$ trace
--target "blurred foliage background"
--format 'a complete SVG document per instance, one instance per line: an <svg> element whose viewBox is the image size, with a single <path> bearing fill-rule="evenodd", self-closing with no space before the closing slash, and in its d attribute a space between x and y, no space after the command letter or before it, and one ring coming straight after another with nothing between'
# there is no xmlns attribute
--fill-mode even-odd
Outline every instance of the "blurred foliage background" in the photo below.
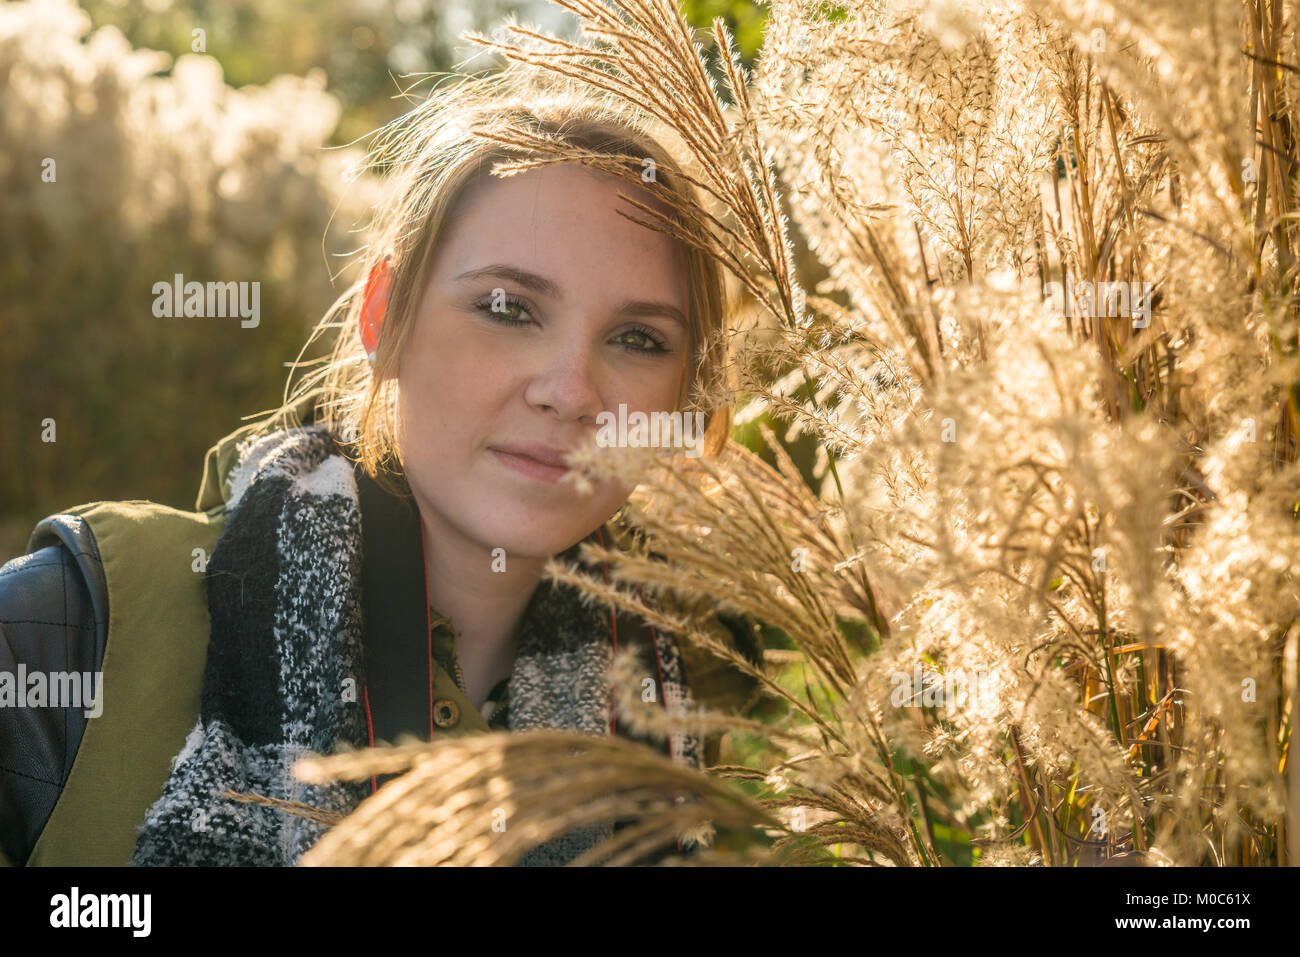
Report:
<svg viewBox="0 0 1300 957"><path fill-rule="evenodd" d="M504 62L458 39L464 29L493 30L509 15L560 34L573 31L572 15L548 3L483 0L291 0L270 4L241 0L43 0L0 5L0 373L8 394L0 410L0 563L24 552L32 527L42 517L84 501L142 499L193 509L205 450L251 415L279 404L288 370L315 323L352 278L345 256L361 243L353 227L374 197L374 184L349 174L362 157L361 137L414 106L418 73L493 69ZM260 323L243 329L238 319L155 318L153 286L180 273L186 281L260 282ZM766 6L743 0L688 0L683 6L695 27L723 16L750 66L763 40ZM737 439L761 443L751 422ZM798 461L810 462L812 448L795 451Z"/></svg>

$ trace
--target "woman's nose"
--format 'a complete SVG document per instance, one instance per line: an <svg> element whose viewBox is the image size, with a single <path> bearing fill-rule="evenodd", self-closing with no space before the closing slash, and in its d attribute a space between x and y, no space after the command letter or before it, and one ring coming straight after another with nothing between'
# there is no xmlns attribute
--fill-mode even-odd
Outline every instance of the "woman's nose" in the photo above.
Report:
<svg viewBox="0 0 1300 957"><path fill-rule="evenodd" d="M604 408L595 379L594 358L591 348L583 344L570 342L558 344L541 356L537 369L530 379L525 392L525 400L534 407L555 413L560 419L595 422L595 418Z"/></svg>

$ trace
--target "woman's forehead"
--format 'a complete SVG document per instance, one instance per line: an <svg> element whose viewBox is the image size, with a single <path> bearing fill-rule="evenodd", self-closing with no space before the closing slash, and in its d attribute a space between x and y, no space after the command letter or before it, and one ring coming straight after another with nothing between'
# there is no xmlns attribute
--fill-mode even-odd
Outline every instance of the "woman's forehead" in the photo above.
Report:
<svg viewBox="0 0 1300 957"><path fill-rule="evenodd" d="M485 175L467 189L444 228L439 256L444 279L494 263L508 263L544 276L550 271L570 275L580 271L621 283L625 294L629 283L650 285L662 297L665 285L679 283L682 264L677 241L662 232L629 220L627 214L648 221L650 217L618 196L621 192L653 207L664 205L625 180L574 163L531 169L507 178Z"/></svg>
<svg viewBox="0 0 1300 957"><path fill-rule="evenodd" d="M512 219L548 217L554 219L580 213L606 213L610 222L628 221L614 212L616 207L637 215L637 209L617 195L621 193L662 212L668 211L666 205L649 191L625 179L573 162L531 169L504 178L485 172L464 189L447 217L449 223L462 220L508 217Z"/></svg>

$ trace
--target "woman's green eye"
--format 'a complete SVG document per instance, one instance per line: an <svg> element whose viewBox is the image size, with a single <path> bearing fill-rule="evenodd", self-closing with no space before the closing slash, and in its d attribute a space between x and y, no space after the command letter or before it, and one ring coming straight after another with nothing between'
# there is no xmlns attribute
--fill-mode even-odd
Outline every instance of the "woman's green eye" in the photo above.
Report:
<svg viewBox="0 0 1300 957"><path fill-rule="evenodd" d="M620 338L631 336L638 337L642 344L638 346L625 344L629 351L650 354L666 353L670 351L667 347L666 340L650 327L637 326L623 333Z"/></svg>
<svg viewBox="0 0 1300 957"><path fill-rule="evenodd" d="M526 325L532 319L525 303L516 297L506 296L502 299L495 296L475 303L475 308L493 321L508 325ZM527 320L516 318L510 314L513 309L531 317Z"/></svg>

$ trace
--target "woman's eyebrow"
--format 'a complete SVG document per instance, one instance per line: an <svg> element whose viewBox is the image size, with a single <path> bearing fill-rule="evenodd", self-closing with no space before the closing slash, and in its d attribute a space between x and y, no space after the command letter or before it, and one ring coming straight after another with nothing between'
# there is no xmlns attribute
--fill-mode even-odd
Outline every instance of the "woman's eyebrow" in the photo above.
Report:
<svg viewBox="0 0 1300 957"><path fill-rule="evenodd" d="M664 302L637 300L628 300L621 304L615 311L620 315L634 317L645 317L658 315L677 323L684 329L688 329L688 324L682 312L674 306Z"/></svg>
<svg viewBox="0 0 1300 957"><path fill-rule="evenodd" d="M551 281L534 273L504 264L494 264L481 268L467 271L455 277L454 281L471 280L491 276L510 280L535 292L555 298L561 298L560 288Z"/></svg>
<svg viewBox="0 0 1300 957"><path fill-rule="evenodd" d="M562 291L556 283L540 275L506 264L494 264L464 272L455 277L454 282L478 279L489 276L510 280L527 289L554 298L562 298ZM639 317L658 315L677 323L685 329L689 325L682 311L669 303L643 300L626 300L615 311L620 315Z"/></svg>

